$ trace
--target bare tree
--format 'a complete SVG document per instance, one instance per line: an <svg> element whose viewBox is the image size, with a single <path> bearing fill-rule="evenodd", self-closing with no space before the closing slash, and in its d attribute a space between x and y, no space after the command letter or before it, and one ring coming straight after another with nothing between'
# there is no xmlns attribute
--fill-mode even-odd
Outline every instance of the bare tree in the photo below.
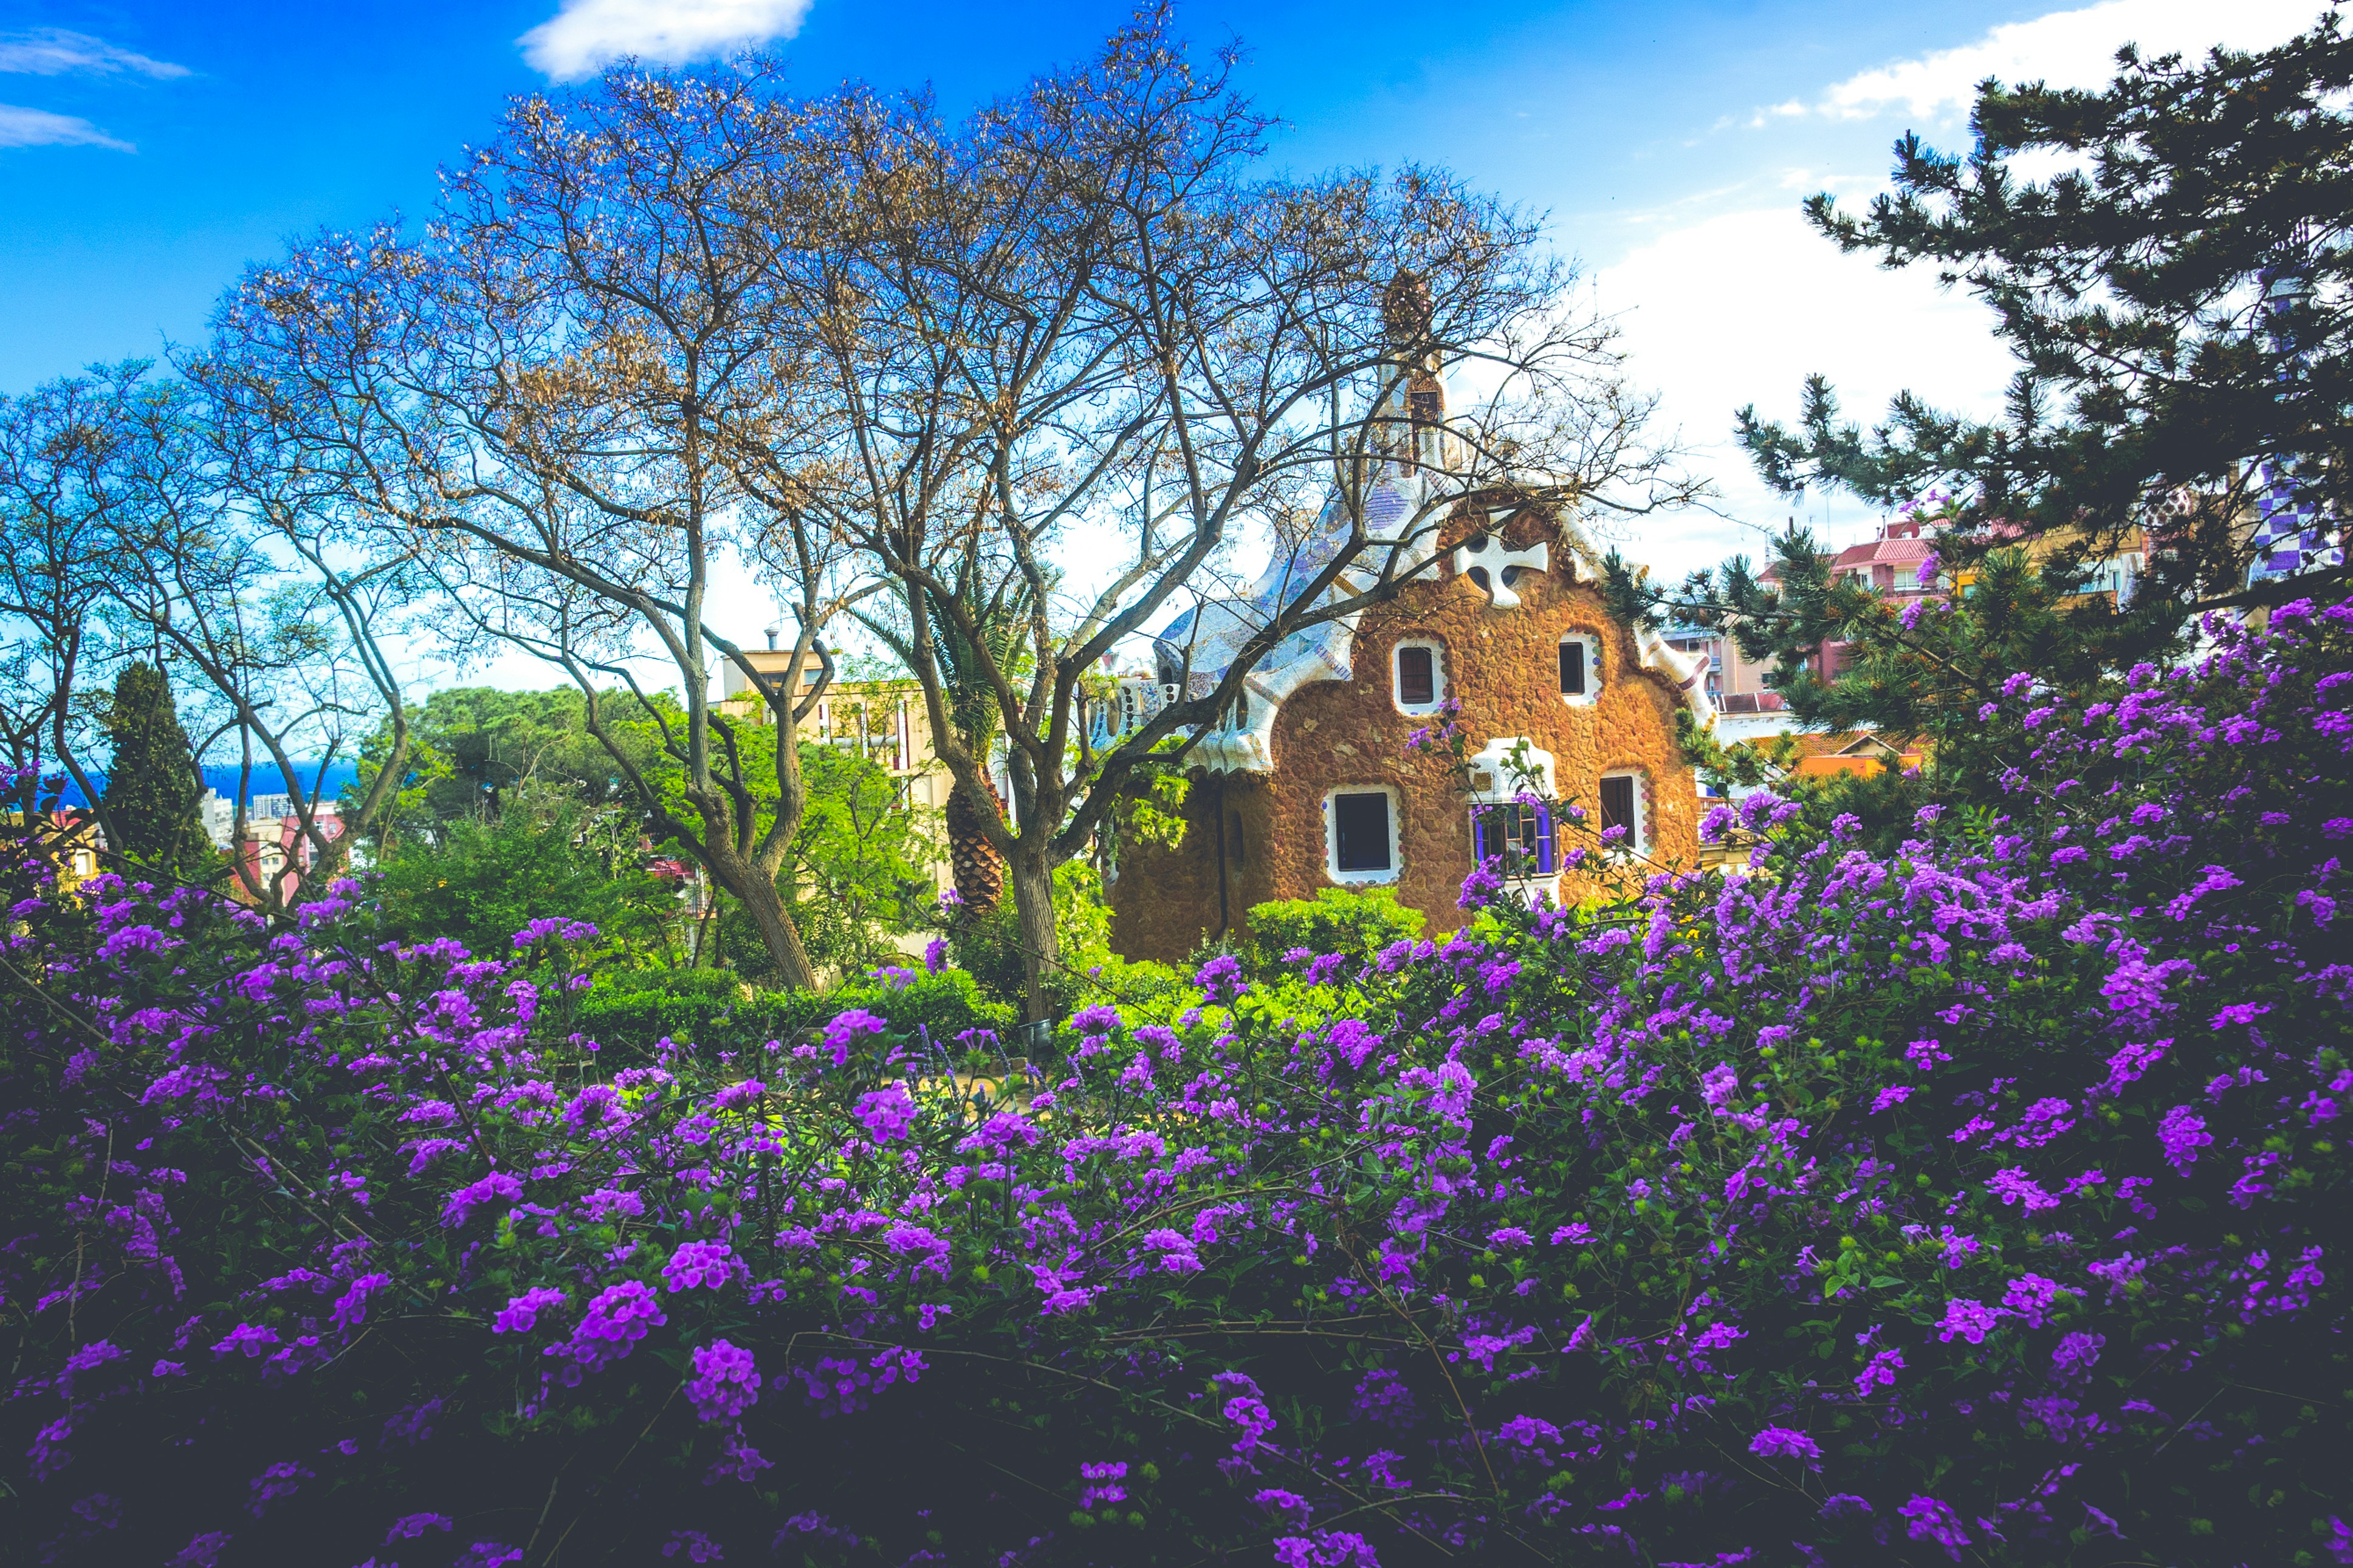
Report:
<svg viewBox="0 0 2353 1568"><path fill-rule="evenodd" d="M894 107L852 96L828 121L840 166L822 223L778 213L806 241L775 247L776 289L821 329L804 396L827 400L831 438L821 453L777 450L744 474L745 488L822 511L893 588L892 621L925 691L936 748L1012 872L1033 1018L1046 1010L1040 977L1057 961L1051 873L1083 848L1144 764L1175 763L1235 701L1260 658L1301 629L1355 614L1432 566L1435 534L1467 502L1645 510L1694 493L1641 433L1647 403L1626 391L1609 325L1572 308L1573 270L1544 253L1536 223L1434 171L1345 174L1300 183L1250 178L1269 121L1228 89L1230 54L1198 69L1162 12L1117 35L1088 68L1045 79L952 135L921 101ZM1180 607L1215 598L1245 607L1250 635L1212 681L1172 671L1180 698L1098 751L1080 723L1083 684L1105 655ZM1013 800L1003 812L953 710L976 682L997 707ZM1270 591L1238 592L1228 563L1244 533L1271 537L1289 553ZM972 619L1007 581L1018 587L1024 623L1009 643ZM1444 410L1447 377L1484 388L1470 407Z"/></svg>
<svg viewBox="0 0 2353 1568"><path fill-rule="evenodd" d="M282 264L254 270L219 314L216 354L241 382L243 397L448 590L455 625L547 658L588 694L588 726L636 791L658 833L676 840L756 921L775 964L791 984L814 985L812 966L776 883L806 804L795 729L824 694L833 670L819 635L845 601L834 541L789 494L749 490L735 481L737 450L797 451L795 389L804 372L807 334L770 286L776 251L801 243L807 183L807 116L769 89L762 70L704 81L621 69L585 94L519 100L495 142L447 176L441 211L418 240L389 228L302 245ZM797 691L761 679L744 649L709 624L713 576L758 562L779 573L797 623L793 654L823 675ZM598 704L616 680L634 690L684 773L684 812L644 776ZM780 731L767 799L709 687L726 660L749 678ZM650 644L682 685L682 717L663 720L638 684L638 659Z"/></svg>
<svg viewBox="0 0 2353 1568"><path fill-rule="evenodd" d="M73 698L84 682L101 673L110 654L100 619L116 553L114 524L127 501L112 468L119 441L117 405L146 367L132 363L98 377L59 379L16 399L0 398L0 628L5 629L6 733L11 771L9 799L29 832L69 777L106 826L99 792L84 765Z"/></svg>
<svg viewBox="0 0 2353 1568"><path fill-rule="evenodd" d="M195 748L199 759L232 744L239 770L231 825L231 873L254 903L284 912L306 887L324 885L348 863L353 844L370 832L403 775L409 744L404 688L388 649L416 586L407 561L375 551L365 520L232 396L236 384L211 385L214 365L190 355L186 377L125 402L116 466L130 500L116 521L115 612L137 639L152 645L174 669L197 678L196 705L214 710L215 727ZM267 871L244 855L249 780L263 763L280 774L295 824L295 852ZM323 785L330 768L382 723L390 731L384 764L356 802L328 802Z"/></svg>
<svg viewBox="0 0 2353 1568"><path fill-rule="evenodd" d="M37 752L77 784L111 845L124 842L88 768L73 709L76 690L126 659L143 657L174 675L195 716L211 712L215 728L192 746L191 767L231 738L249 779L258 746L285 782L305 853L265 877L239 858L236 873L255 902L282 911L302 881L331 879L382 801L383 783L346 815L324 808L317 784L341 750L392 712L395 777L406 747L399 689L379 637L401 595L397 574L385 564L360 569L335 539L335 520L303 503L299 477L272 463L267 439L239 430L187 380L151 376L151 366L134 361L94 377L61 380L0 411L0 503L12 547L0 560L1 611L17 630L17 717L47 716ZM245 791L238 790L236 842L242 842Z"/></svg>

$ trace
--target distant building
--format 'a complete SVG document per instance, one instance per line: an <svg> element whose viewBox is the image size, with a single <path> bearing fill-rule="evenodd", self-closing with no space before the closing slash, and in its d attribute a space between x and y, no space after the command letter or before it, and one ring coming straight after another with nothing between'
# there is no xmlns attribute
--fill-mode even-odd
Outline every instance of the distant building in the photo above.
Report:
<svg viewBox="0 0 2353 1568"><path fill-rule="evenodd" d="M199 818L204 830L216 849L225 853L229 849L235 828L235 804L215 790L208 789L198 804Z"/></svg>
<svg viewBox="0 0 2353 1568"><path fill-rule="evenodd" d="M936 808L945 804L951 777L933 749L928 711L920 685L911 680L835 681L799 726L799 739L859 754L901 782L904 805ZM768 692L786 690L799 698L818 684L822 664L814 655L796 665L792 650L775 648L772 630L769 648L746 650L760 687ZM732 721L765 725L772 721L771 709L754 694L753 683L732 659L723 666L721 707Z"/></svg>
<svg viewBox="0 0 2353 1568"><path fill-rule="evenodd" d="M291 812L290 796L256 796L254 808L272 804L290 808L280 815L267 817L249 808L240 840L233 853L241 871L230 884L231 895L250 902L254 887L268 891L282 868L292 866L279 894L290 901L319 858L311 837L302 832L300 816ZM312 820L321 836L332 842L341 839L345 826L334 806L320 805Z"/></svg>

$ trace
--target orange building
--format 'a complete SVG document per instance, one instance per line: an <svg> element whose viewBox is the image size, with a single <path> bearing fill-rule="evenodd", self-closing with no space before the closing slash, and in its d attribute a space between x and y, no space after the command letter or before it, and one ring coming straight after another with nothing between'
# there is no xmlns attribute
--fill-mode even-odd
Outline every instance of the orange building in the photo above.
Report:
<svg viewBox="0 0 2353 1568"><path fill-rule="evenodd" d="M1411 552L1421 568L1394 599L1288 637L1252 670L1225 723L1196 742L1183 839L1175 848L1124 844L1108 889L1113 947L1130 957L1176 961L1208 940L1241 934L1253 904L1311 897L1325 887L1388 887L1440 932L1463 923L1460 889L1480 858L1512 847L1528 896L1571 903L1595 888L1601 857L1576 866L1571 849L1596 850L1595 830L1622 828L1620 866L1694 864L1699 802L1674 732L1679 708L1712 723L1704 660L1685 658L1654 633L1617 620L1599 592L1599 554L1565 518L1432 496L1436 475L1408 454L1389 464L1364 502L1369 528L1404 531L1414 515L1445 520ZM1156 637L1157 678L1129 678L1115 700L1098 703L1100 742L1149 716L1179 690L1214 691L1234 651L1296 583L1314 575L1345 530L1335 503L1319 532L1271 565L1251 593L1188 610ZM1413 731L1439 725L1453 710L1471 755L1466 778L1448 755L1407 746ZM1516 799L1523 789L1588 814L1581 828ZM1336 591L1362 591L1347 574Z"/></svg>

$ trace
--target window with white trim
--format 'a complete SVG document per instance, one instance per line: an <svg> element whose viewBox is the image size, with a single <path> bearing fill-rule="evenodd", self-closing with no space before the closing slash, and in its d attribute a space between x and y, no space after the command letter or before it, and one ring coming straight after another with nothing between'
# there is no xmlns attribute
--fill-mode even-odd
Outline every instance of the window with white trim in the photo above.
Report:
<svg viewBox="0 0 2353 1568"><path fill-rule="evenodd" d="M1557 652L1557 669L1560 693L1564 701L1573 705L1588 705L1598 698L1602 687L1599 639L1590 634L1572 633L1561 637Z"/></svg>
<svg viewBox="0 0 2353 1568"><path fill-rule="evenodd" d="M1602 774L1599 782L1599 830L1604 833L1614 827L1625 828L1624 837L1609 841L1612 847L1644 853L1650 847L1650 792L1646 776L1637 770L1617 770Z"/></svg>
<svg viewBox="0 0 2353 1568"><path fill-rule="evenodd" d="M1392 649L1392 697L1398 710L1409 714L1424 714L1437 711L1447 695L1442 646L1431 639L1409 639L1398 642Z"/></svg>
<svg viewBox="0 0 2353 1568"><path fill-rule="evenodd" d="M1398 798L1397 790L1385 786L1340 787L1326 793L1324 803L1328 875L1334 881L1346 884L1392 881L1396 879L1402 860L1398 838Z"/></svg>

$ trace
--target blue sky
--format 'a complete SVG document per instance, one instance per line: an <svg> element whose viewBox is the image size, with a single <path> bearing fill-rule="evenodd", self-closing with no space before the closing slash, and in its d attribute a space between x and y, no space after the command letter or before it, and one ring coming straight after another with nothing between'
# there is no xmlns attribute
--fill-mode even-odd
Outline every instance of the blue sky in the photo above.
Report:
<svg viewBox="0 0 2353 1568"><path fill-rule="evenodd" d="M1724 487L1719 514L1658 520L1635 531L1634 552L1673 568L1715 558L1781 512L1725 447L1731 408L1745 400L1786 411L1808 370L1829 370L1864 413L1907 384L1955 405L1986 406L2007 372L1976 306L1835 253L1797 221L1798 200L1819 187L1863 197L1883 182L1890 141L1908 128L1958 144L1971 82L1987 73L2095 84L2116 44L2135 38L2149 48L2269 44L2310 24L2320 0L2108 0L2097 5L1666 0L1650 5L1194 0L1180 15L1197 39L1240 38L1251 52L1243 85L1288 123L1273 158L1294 168L1433 162L1551 216L1553 242L1586 264L1600 305L1621 315L1636 375L1662 394L1662 414ZM1001 4L987 10L917 0L543 0L290 5L244 0L0 0L0 392L200 335L210 302L243 264L319 226L347 226L430 205L436 165L488 133L504 100L625 50L689 61L760 39L780 47L811 92L854 77L887 89L931 83L954 111L1082 53L1127 13L1120 4ZM1852 503L1826 520L1841 534L1869 524Z"/></svg>

